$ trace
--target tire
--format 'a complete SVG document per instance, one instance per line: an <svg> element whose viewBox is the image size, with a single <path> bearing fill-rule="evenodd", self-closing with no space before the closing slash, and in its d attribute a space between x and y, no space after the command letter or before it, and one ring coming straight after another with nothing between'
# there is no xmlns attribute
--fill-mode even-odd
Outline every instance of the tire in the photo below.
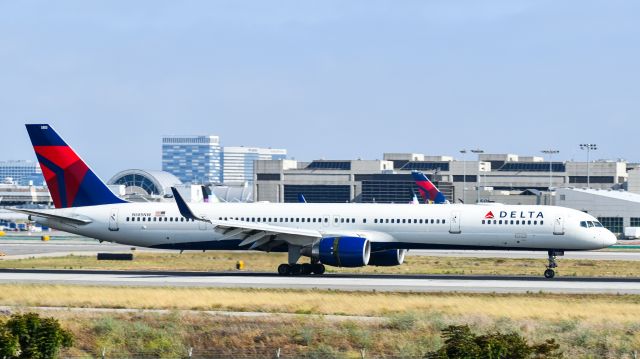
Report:
<svg viewBox="0 0 640 359"><path fill-rule="evenodd" d="M278 266L278 274L284 276L290 275L291 273L291 266L287 264L282 264Z"/></svg>
<svg viewBox="0 0 640 359"><path fill-rule="evenodd" d="M555 271L551 269L546 269L544 273L545 278L550 279L554 278L555 274Z"/></svg>
<svg viewBox="0 0 640 359"><path fill-rule="evenodd" d="M302 264L301 269L301 273L304 275L308 275L312 273L313 271L313 265L312 265L308 263L304 263L306 264Z"/></svg>
<svg viewBox="0 0 640 359"><path fill-rule="evenodd" d="M319 264L313 264L313 271L312 269L313 274L317 275L321 275L325 273L325 266L322 264L317 263Z"/></svg>

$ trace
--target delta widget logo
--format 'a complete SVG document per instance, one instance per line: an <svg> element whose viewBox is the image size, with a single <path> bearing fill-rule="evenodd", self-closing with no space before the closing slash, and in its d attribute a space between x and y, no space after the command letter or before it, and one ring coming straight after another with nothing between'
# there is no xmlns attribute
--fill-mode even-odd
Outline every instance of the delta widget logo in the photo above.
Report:
<svg viewBox="0 0 640 359"><path fill-rule="evenodd" d="M485 216L484 218L487 219L494 219L494 213L493 215L492 211L489 211Z"/></svg>

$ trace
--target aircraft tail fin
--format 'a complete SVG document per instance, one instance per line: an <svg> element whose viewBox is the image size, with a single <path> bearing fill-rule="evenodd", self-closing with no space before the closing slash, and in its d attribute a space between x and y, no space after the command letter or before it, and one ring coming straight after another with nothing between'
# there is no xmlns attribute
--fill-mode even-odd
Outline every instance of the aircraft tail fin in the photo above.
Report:
<svg viewBox="0 0 640 359"><path fill-rule="evenodd" d="M443 204L448 202L445 197L435 186L427 177L424 173L417 171L413 171L412 175L418 187L419 192L425 203Z"/></svg>
<svg viewBox="0 0 640 359"><path fill-rule="evenodd" d="M27 124L26 128L56 208L65 208L120 203L126 202L115 195L96 175L75 152L57 133L49 124Z"/></svg>

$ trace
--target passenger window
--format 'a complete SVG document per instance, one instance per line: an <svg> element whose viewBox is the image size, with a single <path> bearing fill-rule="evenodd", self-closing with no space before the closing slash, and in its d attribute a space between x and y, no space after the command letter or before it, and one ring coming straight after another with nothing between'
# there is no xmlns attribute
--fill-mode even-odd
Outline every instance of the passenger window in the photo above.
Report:
<svg viewBox="0 0 640 359"><path fill-rule="evenodd" d="M446 220L443 219L442 222L442 224L446 224Z"/></svg>
<svg viewBox="0 0 640 359"><path fill-rule="evenodd" d="M365 217L363 220L363 223L366 223L367 221Z"/></svg>
<svg viewBox="0 0 640 359"><path fill-rule="evenodd" d="M482 224L485 224L485 220L482 220Z"/></svg>
<svg viewBox="0 0 640 359"><path fill-rule="evenodd" d="M385 219L385 223L389 223L389 219Z"/></svg>
<svg viewBox="0 0 640 359"><path fill-rule="evenodd" d="M421 225L423 223L423 219L420 219L419 222Z"/></svg>
<svg viewBox="0 0 640 359"><path fill-rule="evenodd" d="M431 219L430 223L431 221L431 224L434 224L434 219Z"/></svg>

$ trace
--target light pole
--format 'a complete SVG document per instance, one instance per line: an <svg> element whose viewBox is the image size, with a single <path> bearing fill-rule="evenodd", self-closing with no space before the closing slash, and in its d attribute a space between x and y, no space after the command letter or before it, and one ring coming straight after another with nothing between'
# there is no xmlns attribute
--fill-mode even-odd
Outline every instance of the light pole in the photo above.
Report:
<svg viewBox="0 0 640 359"><path fill-rule="evenodd" d="M542 150L541 152L549 156L549 192L551 192L552 182L552 163L551 159L553 154L558 154L559 152L559 150L551 149L545 149L547 150Z"/></svg>
<svg viewBox="0 0 640 359"><path fill-rule="evenodd" d="M597 144L594 144L588 143L586 144L580 144L579 146L581 150L586 150L587 152L587 188L590 188L590 151L593 150L597 150Z"/></svg>
<svg viewBox="0 0 640 359"><path fill-rule="evenodd" d="M469 150L473 153L478 154L478 174L476 179L477 183L477 203L480 203L480 175L479 170L480 158L480 154L484 153L484 151L480 149L471 149L473 150Z"/></svg>
<svg viewBox="0 0 640 359"><path fill-rule="evenodd" d="M463 149L459 151L463 156L463 183L462 200L463 204L466 203L465 197L466 187L466 156L467 150L465 149Z"/></svg>

